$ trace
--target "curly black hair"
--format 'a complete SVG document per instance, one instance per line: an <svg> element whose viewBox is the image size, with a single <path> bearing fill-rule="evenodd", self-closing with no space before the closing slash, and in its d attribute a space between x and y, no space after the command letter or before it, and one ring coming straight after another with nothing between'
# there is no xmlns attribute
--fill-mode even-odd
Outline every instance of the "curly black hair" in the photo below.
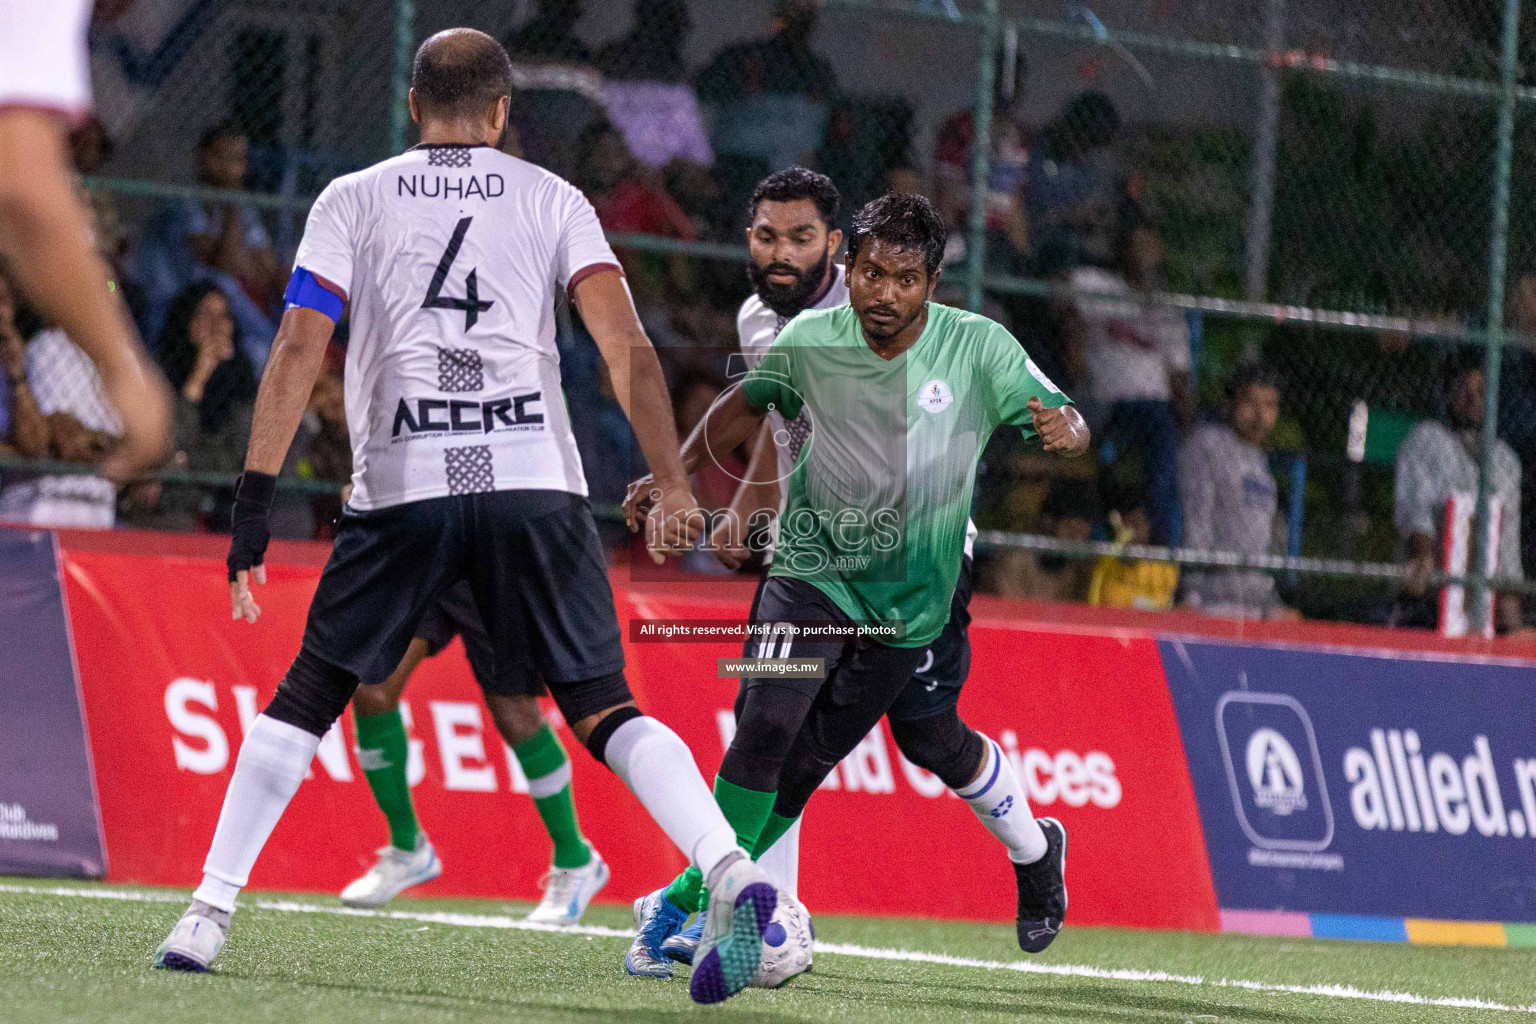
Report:
<svg viewBox="0 0 1536 1024"><path fill-rule="evenodd" d="M834 227L841 211L841 195L835 184L825 175L803 167L795 166L773 173L758 183L751 194L748 206L749 221L755 219L760 205L763 201L786 202L801 200L811 200L829 231Z"/></svg>
<svg viewBox="0 0 1536 1024"><path fill-rule="evenodd" d="M936 207L922 195L892 192L868 203L854 215L848 247L848 258L851 265L867 240L876 239L904 248L918 249L922 252L927 273L932 276L941 265L948 238L948 231Z"/></svg>

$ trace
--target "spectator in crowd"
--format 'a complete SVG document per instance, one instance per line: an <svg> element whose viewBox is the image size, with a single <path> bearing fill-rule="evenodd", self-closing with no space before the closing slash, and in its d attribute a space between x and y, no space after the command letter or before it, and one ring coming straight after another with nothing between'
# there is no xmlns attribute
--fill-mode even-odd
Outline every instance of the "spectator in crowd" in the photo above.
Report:
<svg viewBox="0 0 1536 1024"><path fill-rule="evenodd" d="M237 473L243 468L257 383L250 362L238 348L236 327L228 299L216 283L202 280L187 287L173 299L157 344L157 356L170 384L177 392L176 432L177 462L196 472Z"/></svg>
<svg viewBox="0 0 1536 1024"><path fill-rule="evenodd" d="M845 231L851 229L853 212L867 203L890 192L923 193L911 164L914 111L907 99L896 97L858 97L840 96L830 106L823 142L816 152L814 165L836 183L844 198L843 214L839 224Z"/></svg>
<svg viewBox="0 0 1536 1024"><path fill-rule="evenodd" d="M1178 480L1183 509L1185 546L1196 550L1228 552L1251 556L1270 555L1282 549L1285 531L1278 515L1278 490L1264 451L1279 418L1280 394L1278 379L1265 367L1250 365L1239 368L1227 382L1225 420L1200 424L1184 444L1178 455ZM1261 571L1208 569L1184 573L1183 605L1211 616L1246 619L1297 619L1300 615L1282 603L1271 575Z"/></svg>
<svg viewBox="0 0 1536 1024"><path fill-rule="evenodd" d="M1477 495L1485 424L1485 382L1482 352L1471 350L1448 357L1444 377L1445 419L1423 421L1408 434L1397 451L1394 521L1413 572L1393 613L1394 624L1434 628L1438 605L1428 591L1428 576L1438 567L1436 555L1442 548L1448 501L1456 494ZM1511 447L1501 438L1496 444L1490 492L1502 506L1497 546L1497 576L1523 578L1520 544L1521 463ZM1515 592L1498 595L1494 625L1502 633L1522 628L1521 595Z"/></svg>
<svg viewBox="0 0 1536 1024"><path fill-rule="evenodd" d="M721 171L729 179L721 184L728 195L749 193L751 184L770 173L802 162L822 144L830 101L837 89L836 77L829 63L810 48L821 7L819 0L777 0L771 34L766 38L728 45L696 76L694 84L700 101L715 108L712 144L718 159L730 157Z"/></svg>
<svg viewBox="0 0 1536 1024"><path fill-rule="evenodd" d="M690 240L698 238L698 228L660 183L659 176L645 170L632 156L622 134L605 120L592 125L583 135L578 147L578 173L575 181L592 203L603 228L609 232L647 234ZM617 253L624 265L639 306L662 303L670 285L680 290L689 291L687 260L625 250L620 246Z"/></svg>
<svg viewBox="0 0 1536 1024"><path fill-rule="evenodd" d="M1183 542L1178 487L1178 454L1182 436L1194 423L1195 407L1191 376L1190 334L1182 310L1154 303L1149 297L1162 287L1162 248L1156 233L1143 223L1128 223L1117 242L1113 267L1080 266L1071 271L1069 280L1076 293L1060 319L1066 364L1074 380L1085 383L1086 412L1101 440L1100 459L1107 467L1134 453L1142 457L1152 543L1176 546Z"/></svg>
<svg viewBox="0 0 1536 1024"><path fill-rule="evenodd" d="M147 337L158 337L173 298L194 282L206 279L216 282L227 297L240 334L241 346L258 374L264 366L276 328L269 312L278 306L288 273L273 249L271 240L254 209L234 203L181 199L164 204L153 217L131 262L130 271L144 292L145 312L142 327ZM248 139L237 129L223 124L204 133L196 149L196 173L199 184L213 188L236 190L243 187L248 165Z"/></svg>
<svg viewBox="0 0 1536 1024"><path fill-rule="evenodd" d="M1088 601L1095 606L1165 611L1173 607L1179 576L1178 566L1173 563L1108 555L1099 559L1090 584ZM1115 544L1146 545L1151 541L1152 523L1141 489L1119 488L1110 500L1109 522Z"/></svg>
<svg viewBox="0 0 1536 1024"><path fill-rule="evenodd" d="M327 364L317 378L298 435L302 445L302 454L294 461L297 475L310 479L343 484L348 482L352 475L352 454L345 412L345 393L342 370L345 352L334 346L328 351Z"/></svg>
<svg viewBox="0 0 1536 1024"><path fill-rule="evenodd" d="M635 0L633 11L634 26L630 33L603 46L596 57L596 64L605 76L616 79L673 82L686 80L684 46L694 24L686 0Z"/></svg>
<svg viewBox="0 0 1536 1024"><path fill-rule="evenodd" d="M634 159L622 133L607 121L592 125L584 134L578 148L579 171L575 181L592 203L605 230L613 232L633 232L688 239L698 237L697 227L657 180Z"/></svg>
<svg viewBox="0 0 1536 1024"><path fill-rule="evenodd" d="M1028 225L1024 207L1024 184L1028 153L1021 100L1026 66L1016 53L1011 60L1006 54L997 61L987 194L988 259L1000 272L1027 274L1026 262L1030 247ZM968 107L947 119L939 129L934 154L935 182L938 206L951 230L946 262L957 263L965 260L972 195L972 161L976 126L973 108Z"/></svg>
<svg viewBox="0 0 1536 1024"><path fill-rule="evenodd" d="M26 423L28 454L43 454L32 410L44 417L47 430L46 454L61 462L97 467L121 434L121 422L105 395L94 362L60 330L48 327L33 336L18 359L14 336L4 340L6 376L11 380L11 413L23 419L13 425L12 438L18 439L17 428ZM107 478L85 471L77 475L6 474L0 493L0 519L56 527L112 528L115 521L116 488ZM0 318L11 326L6 333L14 335L14 314L0 310Z"/></svg>
<svg viewBox="0 0 1536 1024"><path fill-rule="evenodd" d="M308 499L306 508L288 510L296 522L303 516L293 516L294 512L307 511L312 520L308 533L319 539L332 539L333 525L340 517L343 505L350 492L352 469L352 453L345 415L343 369L345 353L338 345L328 348L326 363L316 380L289 459L293 472L302 478L344 485L341 494L318 494Z"/></svg>
<svg viewBox="0 0 1536 1024"><path fill-rule="evenodd" d="M684 48L693 24L686 0L636 0L634 8L635 27L629 34L602 47L595 61L604 78L603 93L608 116L623 134L635 158L649 167L663 167L675 160L707 167L714 162L698 100L687 80Z"/></svg>
<svg viewBox="0 0 1536 1024"><path fill-rule="evenodd" d="M1047 601L1081 601L1086 598L1093 568L1093 562L1058 554L1017 548L1003 548L987 552L977 563L978 590L999 595ZM1035 532L1065 541L1084 542L1092 539L1097 500L1094 486L1086 481L1061 478L1053 481L1040 507Z"/></svg>
<svg viewBox="0 0 1536 1024"><path fill-rule="evenodd" d="M0 272L0 370L4 373L3 385L0 389L0 457L44 458L49 455L51 436L48 421L40 409L31 389L27 373L26 344L18 328L15 292L7 276Z"/></svg>
<svg viewBox="0 0 1536 1024"><path fill-rule="evenodd" d="M198 472L237 475L243 468L257 383L249 361L237 345L237 331L228 299L216 283L206 280L189 285L172 300L156 345L157 359L176 395L174 468ZM230 509L232 492L217 493L197 486L148 482L130 487L119 504L124 520L138 527L190 531L212 525L223 526L220 513Z"/></svg>
<svg viewBox="0 0 1536 1024"><path fill-rule="evenodd" d="M509 113L509 130L517 132L520 156L566 179L573 180L579 168L576 149L583 132L596 123L607 119L602 78L586 45L573 31L583 12L582 0L541 0L535 17L503 39L513 63L514 102Z"/></svg>
<svg viewBox="0 0 1536 1024"><path fill-rule="evenodd" d="M584 13L583 0L539 0L536 14L525 24L508 35L503 41L510 56L515 60L526 58L565 63L586 65L592 63L592 53L585 43L575 34L575 27Z"/></svg>
<svg viewBox="0 0 1536 1024"><path fill-rule="evenodd" d="M1071 100L1058 117L1043 128L1029 151L1024 177L1025 210L1031 233L1033 272L1046 277L1087 260L1109 263L1125 194L1125 177L1112 150L1122 124L1117 110L1107 95L1089 90Z"/></svg>
<svg viewBox="0 0 1536 1024"><path fill-rule="evenodd" d="M576 316L569 330L562 329L559 336L562 391L568 407L581 413L572 417L572 432L579 452L591 503L617 505L623 501L629 481L644 475L647 470L636 439L614 391L611 377L593 339ZM600 519L597 525L606 549L612 550L634 539L622 521Z"/></svg>

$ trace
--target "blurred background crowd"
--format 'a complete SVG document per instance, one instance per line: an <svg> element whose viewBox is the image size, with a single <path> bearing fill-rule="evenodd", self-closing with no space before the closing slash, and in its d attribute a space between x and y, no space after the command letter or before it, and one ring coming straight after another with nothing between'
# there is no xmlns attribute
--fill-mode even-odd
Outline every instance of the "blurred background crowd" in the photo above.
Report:
<svg viewBox="0 0 1536 1024"><path fill-rule="evenodd" d="M1428 580L1445 547L1448 502L1478 488L1484 424L1488 175L1495 107L1456 95L1356 87L1324 77L1175 62L1176 48L1145 57L1086 33L1064 41L1011 28L999 34L983 75L968 4L913 0L910 23L820 0L767 0L721 5L683 0L524 0L486 20L447 1L416 4L415 38L455 21L501 30L519 86L504 148L577 184L613 237L686 434L727 385L737 309L749 291L743 243L750 189L766 174L798 163L827 173L844 193L843 217L890 189L930 195L952 229L939 301L964 305L973 268L986 274L980 309L1009 328L1043 369L1075 398L1096 433L1094 457L1072 465L1041 457L1007 430L992 440L978 487L976 519L983 531L1256 555L1318 555L1407 565L1400 582L1230 570L992 542L978 556L979 589L1005 595L1252 618L1322 617L1432 628L1438 608ZM97 72L122 80L123 103L102 87L101 117L75 130L74 158L93 202L96 235L146 342L178 395L175 473L119 488L90 473L116 426L86 358L60 333L30 314L0 273L0 519L58 525L223 531L233 478L242 464L255 391L273 339L304 203L328 178L382 157L383 100L354 116L348 89L387 93L388 64L356 76L334 55L381 31L388 3L342 3L343 23L305 33L307 3L143 0L92 37ZM1536 445L1536 359L1522 337L1536 332L1536 197L1517 183L1511 205L1505 326L1516 336L1503 356L1492 476L1498 575L1516 581L1536 532L1520 510ZM1497 14L1426 0L1409 38L1324 24L1330 5L1293 0L1283 30L1313 64L1363 39L1397 38L1401 51L1340 56L1423 65L1421 73L1487 83L1496 78ZM278 535L327 538L351 466L343 407L344 322L285 470L299 484L279 502ZM561 328L562 371L595 506L613 505L642 467L592 340L567 310ZM1275 0L1218 5L1128 0L1104 5L1134 26L1259 45L1273 26ZM1358 322L1232 314L1187 296L1351 312ZM1004 12L1104 28L1087 7L1016 3ZM736 481L714 469L695 482L706 506L725 507ZM1519 592L1497 599L1500 631L1524 625ZM1405 19L1387 4L1364 3L1352 19ZM984 182L974 180L979 134L989 135ZM622 558L626 533L611 522L610 541ZM977 111L991 105L990 130L978 133ZM1531 129L1518 119L1515 163ZM1255 210L1266 242L1255 259ZM701 552L693 568L725 571Z"/></svg>

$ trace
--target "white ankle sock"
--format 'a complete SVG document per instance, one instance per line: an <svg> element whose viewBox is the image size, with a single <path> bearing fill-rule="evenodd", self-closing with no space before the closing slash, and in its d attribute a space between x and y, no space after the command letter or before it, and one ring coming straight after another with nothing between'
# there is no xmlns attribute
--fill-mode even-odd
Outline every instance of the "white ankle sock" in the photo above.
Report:
<svg viewBox="0 0 1536 1024"><path fill-rule="evenodd" d="M620 777L670 839L685 853L706 877L723 858L739 849L735 834L699 772L690 750L670 728L654 718L643 716L626 721L610 736L603 754L607 764Z"/></svg>
<svg viewBox="0 0 1536 1024"><path fill-rule="evenodd" d="M977 779L955 793L968 803L981 821L1008 849L1010 859L1019 864L1033 863L1045 855L1047 848L1046 837L1033 816L1021 784L1009 761L994 741L983 735L987 748L987 755Z"/></svg>
<svg viewBox="0 0 1536 1024"><path fill-rule="evenodd" d="M790 827L758 860L759 866L777 888L797 898L799 842L802 819L797 819Z"/></svg>
<svg viewBox="0 0 1536 1024"><path fill-rule="evenodd" d="M263 714L257 716L242 744L204 868L204 878L193 898L232 913L238 891L248 882L249 872L276 824L302 781L321 739L311 733Z"/></svg>

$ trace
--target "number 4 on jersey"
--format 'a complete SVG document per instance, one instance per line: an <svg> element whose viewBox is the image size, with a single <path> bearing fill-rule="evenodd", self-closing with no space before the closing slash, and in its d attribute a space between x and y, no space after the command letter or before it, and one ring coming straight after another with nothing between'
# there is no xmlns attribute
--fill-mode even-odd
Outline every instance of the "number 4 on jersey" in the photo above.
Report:
<svg viewBox="0 0 1536 1024"><path fill-rule="evenodd" d="M459 220L447 247L436 268L421 308L426 309L449 309L465 311L465 332L474 326L481 312L491 309L493 302L479 300L476 268L470 270L465 281L466 297L443 296L441 292L452 264L455 260L473 217L465 217Z"/></svg>

